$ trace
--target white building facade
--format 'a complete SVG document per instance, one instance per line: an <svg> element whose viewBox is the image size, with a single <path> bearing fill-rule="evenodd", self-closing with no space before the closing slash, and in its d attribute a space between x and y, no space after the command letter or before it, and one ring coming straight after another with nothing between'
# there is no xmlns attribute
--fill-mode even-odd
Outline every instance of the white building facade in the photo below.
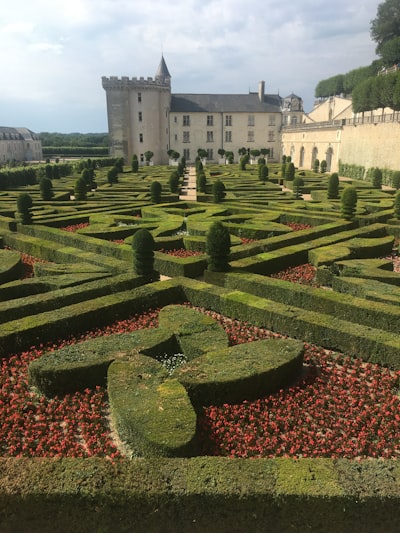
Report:
<svg viewBox="0 0 400 533"><path fill-rule="evenodd" d="M167 164L169 160L168 151L173 150L186 158L187 162L194 162L199 149L207 150L208 160L216 162L220 159L219 150L233 152L235 160L239 159L238 150L245 147L249 153L253 150L268 149L270 160L277 161L281 160L281 129L283 123L293 121L292 116L297 114L300 121L303 109L301 98L291 95L285 99L276 94L265 94L265 81L259 82L258 91L247 94L171 94L171 78L163 56L155 76L152 78L102 77L102 85L106 92L108 125L110 138L110 155L114 157L123 157L128 165L134 153L143 165L145 161L145 152L150 150L154 154L152 161L156 164ZM296 98L295 111L287 100Z"/></svg>
<svg viewBox="0 0 400 533"><path fill-rule="evenodd" d="M26 128L0 127L0 164L4 165L13 162L35 161L39 161L43 159L42 146L39 136L30 130Z"/></svg>

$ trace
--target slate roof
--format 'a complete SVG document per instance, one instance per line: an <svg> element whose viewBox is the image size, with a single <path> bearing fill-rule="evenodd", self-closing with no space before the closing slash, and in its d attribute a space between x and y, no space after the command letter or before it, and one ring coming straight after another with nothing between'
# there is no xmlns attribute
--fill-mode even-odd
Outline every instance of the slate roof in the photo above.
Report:
<svg viewBox="0 0 400 533"><path fill-rule="evenodd" d="M230 112L261 113L277 113L281 111L282 99L279 95L264 95L263 103L259 101L258 93L250 93L245 95L235 94L172 94L170 112L202 112L217 113L221 112L226 113Z"/></svg>
<svg viewBox="0 0 400 533"><path fill-rule="evenodd" d="M163 56L162 55L160 63L155 76L155 79L167 80L171 78L171 76L169 72L165 61Z"/></svg>

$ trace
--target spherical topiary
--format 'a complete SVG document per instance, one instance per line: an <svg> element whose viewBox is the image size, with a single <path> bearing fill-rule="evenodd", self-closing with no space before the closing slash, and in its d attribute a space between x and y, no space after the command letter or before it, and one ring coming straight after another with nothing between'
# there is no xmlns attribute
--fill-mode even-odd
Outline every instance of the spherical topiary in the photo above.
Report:
<svg viewBox="0 0 400 533"><path fill-rule="evenodd" d="M20 216L22 224L32 224L32 219L31 210L33 203L31 196L27 193L21 193L17 198L17 210Z"/></svg>
<svg viewBox="0 0 400 533"><path fill-rule="evenodd" d="M357 193L356 188L352 186L347 186L343 191L341 198L341 210L343 218L347 220L350 220L354 218L356 212L357 200Z"/></svg>
<svg viewBox="0 0 400 533"><path fill-rule="evenodd" d="M229 231L220 221L215 221L210 227L207 233L206 242L206 249L208 265L208 270L218 272L225 272L229 270L229 260L231 241Z"/></svg>
<svg viewBox="0 0 400 533"><path fill-rule="evenodd" d="M152 234L147 229L141 228L134 234L132 242L133 256L133 263L134 269L137 275L148 275L153 273L154 269L154 255L155 243Z"/></svg>
<svg viewBox="0 0 400 533"><path fill-rule="evenodd" d="M338 173L332 173L328 180L328 184L327 195L328 199L337 199L339 196L339 178Z"/></svg>

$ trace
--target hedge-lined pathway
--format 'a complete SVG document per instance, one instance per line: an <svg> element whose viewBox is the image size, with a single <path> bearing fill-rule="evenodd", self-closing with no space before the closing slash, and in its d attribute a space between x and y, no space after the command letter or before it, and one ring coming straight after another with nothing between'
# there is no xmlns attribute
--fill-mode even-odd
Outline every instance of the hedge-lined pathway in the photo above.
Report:
<svg viewBox="0 0 400 533"><path fill-rule="evenodd" d="M190 166L187 174L185 175L179 198L179 200L184 201L197 201L196 182L196 170L194 166Z"/></svg>

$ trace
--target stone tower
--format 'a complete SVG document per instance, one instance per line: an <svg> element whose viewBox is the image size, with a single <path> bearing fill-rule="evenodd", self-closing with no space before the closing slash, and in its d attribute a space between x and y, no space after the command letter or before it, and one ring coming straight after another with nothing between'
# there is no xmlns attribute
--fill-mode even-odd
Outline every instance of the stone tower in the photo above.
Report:
<svg viewBox="0 0 400 533"><path fill-rule="evenodd" d="M115 157L123 157L126 164L130 164L133 153L137 155L140 163L144 163L145 159L144 155L147 150L154 153L152 160L155 164L168 164L169 134L169 114L171 98L171 77L164 59L163 55L154 78L150 78L102 77L102 85L106 92L108 125L110 140L110 156Z"/></svg>

